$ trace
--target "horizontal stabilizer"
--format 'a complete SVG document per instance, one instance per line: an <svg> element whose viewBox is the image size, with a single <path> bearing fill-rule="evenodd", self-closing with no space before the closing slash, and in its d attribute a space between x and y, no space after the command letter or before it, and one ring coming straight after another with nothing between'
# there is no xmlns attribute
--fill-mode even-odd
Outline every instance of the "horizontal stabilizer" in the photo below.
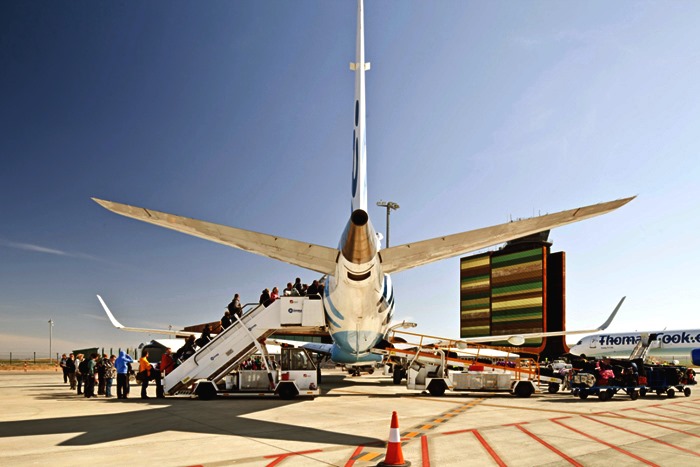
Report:
<svg viewBox="0 0 700 467"><path fill-rule="evenodd" d="M401 271L440 260L461 255L470 252L503 243L529 235L594 217L610 212L626 204L636 197L630 197L623 199L582 207L560 212L478 229L417 242L390 247L379 252L383 269L388 274Z"/></svg>
<svg viewBox="0 0 700 467"><path fill-rule="evenodd" d="M337 249L312 244L203 221L100 199L91 198L105 208L118 214L208 240L278 260L325 274L332 274L335 270L336 261L339 254Z"/></svg>

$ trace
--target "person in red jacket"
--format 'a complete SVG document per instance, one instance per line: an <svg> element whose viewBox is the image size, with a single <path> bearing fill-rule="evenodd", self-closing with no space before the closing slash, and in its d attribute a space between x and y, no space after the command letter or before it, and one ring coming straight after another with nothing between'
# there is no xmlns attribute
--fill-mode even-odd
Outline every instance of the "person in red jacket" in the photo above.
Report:
<svg viewBox="0 0 700 467"><path fill-rule="evenodd" d="M175 365L174 360L172 354L171 348L167 348L165 352L161 358L160 369L164 376L166 376L175 369Z"/></svg>

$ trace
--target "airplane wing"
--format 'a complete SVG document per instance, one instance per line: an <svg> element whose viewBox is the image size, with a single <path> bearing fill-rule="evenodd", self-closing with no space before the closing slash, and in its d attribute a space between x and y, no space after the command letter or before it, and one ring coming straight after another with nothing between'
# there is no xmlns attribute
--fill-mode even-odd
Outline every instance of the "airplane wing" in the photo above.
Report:
<svg viewBox="0 0 700 467"><path fill-rule="evenodd" d="M505 335L479 336L481 337L465 338L461 339L460 342L473 343L486 343L498 341L507 341L512 345L518 346L524 344L526 339L531 338L551 337L558 336L580 334L592 334L606 329L612 322L626 298L623 296L607 320L601 325L595 329L589 330L559 331Z"/></svg>
<svg viewBox="0 0 700 467"><path fill-rule="evenodd" d="M381 258L383 271L387 273L394 273L436 261L460 255L550 229L580 221L610 212L626 204L637 196L619 200L602 203L512 222L412 243L389 247L379 252Z"/></svg>
<svg viewBox="0 0 700 467"><path fill-rule="evenodd" d="M314 352L330 357L332 352L333 344L316 343L312 342L306 342L301 345L301 347ZM302 342L298 342L297 345L301 343Z"/></svg>
<svg viewBox="0 0 700 467"><path fill-rule="evenodd" d="M330 274L334 273L339 250L280 237L222 225L161 212L104 200L91 198L106 209L121 215L167 228L229 246L285 262L325 274Z"/></svg>
<svg viewBox="0 0 700 467"><path fill-rule="evenodd" d="M113 315L100 295L96 295L113 326L124 331L137 332L141 332L153 334L166 334L178 337L187 337L191 335L198 336L201 334L197 333L185 331L141 328L127 327L122 325Z"/></svg>

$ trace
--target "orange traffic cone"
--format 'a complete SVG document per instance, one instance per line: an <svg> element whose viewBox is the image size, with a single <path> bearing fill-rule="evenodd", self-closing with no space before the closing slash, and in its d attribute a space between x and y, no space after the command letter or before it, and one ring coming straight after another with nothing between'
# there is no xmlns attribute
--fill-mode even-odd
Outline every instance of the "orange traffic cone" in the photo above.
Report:
<svg viewBox="0 0 700 467"><path fill-rule="evenodd" d="M402 466L407 467L411 465L409 461L405 461L403 456L397 414L395 410L392 414L391 426L390 431L389 441L387 445L387 450L384 461L380 462L376 467L393 466Z"/></svg>

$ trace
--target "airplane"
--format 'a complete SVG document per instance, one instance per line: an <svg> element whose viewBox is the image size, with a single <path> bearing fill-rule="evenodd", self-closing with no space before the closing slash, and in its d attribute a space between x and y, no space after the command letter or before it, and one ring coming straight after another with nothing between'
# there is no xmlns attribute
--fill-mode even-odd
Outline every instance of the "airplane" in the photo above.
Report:
<svg viewBox="0 0 700 467"><path fill-rule="evenodd" d="M700 329L684 329L686 330L615 333L607 334L596 334L584 337L571 347L569 353L580 356L591 357L629 357L632 350L644 335L652 336L656 335L656 339L650 344L648 356L654 359L669 362L677 361L680 365L693 366L700 366Z"/></svg>
<svg viewBox="0 0 700 467"><path fill-rule="evenodd" d="M365 60L364 25L364 8L362 0L357 1L356 57L349 67L355 73L355 94L353 106L353 132L350 215L336 248L324 246L218 224L96 198L91 198L105 208L118 214L312 270L327 276L322 302L329 331L333 341L330 351L333 362L350 364L376 361L376 356L369 351L382 340L392 320L395 308L395 297L390 274L399 272L440 260L454 257L536 233L608 213L630 202L635 196L492 226L381 249L380 240L370 220L368 210L367 179L365 73L370 69L370 63ZM525 339L518 336L496 336L501 340L510 338L517 341Z"/></svg>

